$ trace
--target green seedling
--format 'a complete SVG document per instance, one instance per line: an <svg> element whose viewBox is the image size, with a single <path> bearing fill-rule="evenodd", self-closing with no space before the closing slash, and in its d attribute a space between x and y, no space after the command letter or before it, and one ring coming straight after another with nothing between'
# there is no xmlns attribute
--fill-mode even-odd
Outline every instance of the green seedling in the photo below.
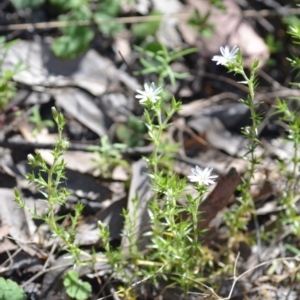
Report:
<svg viewBox="0 0 300 300"><path fill-rule="evenodd" d="M97 11L94 14L94 19L97 24L98 22L98 29L102 34L106 36L113 37L124 29L124 25L120 23L114 21L113 18L117 17L121 11L121 4L122 0L102 0L99 4Z"/></svg>
<svg viewBox="0 0 300 300"><path fill-rule="evenodd" d="M31 116L30 115L28 119L34 126L34 128L31 135L36 136L43 128L48 127L54 127L54 122L51 120L42 120L39 109L36 105L33 109Z"/></svg>
<svg viewBox="0 0 300 300"><path fill-rule="evenodd" d="M149 50L138 46L134 46L134 49L139 52L144 56L140 58L140 62L143 68L143 71L134 72L135 75L156 74L158 77L158 86L164 86L167 78L169 79L172 85L175 85L175 81L181 79L186 78L188 74L186 73L180 73L173 71L171 67L171 63L180 58L187 55L199 51L195 48L183 50L177 49L170 51L162 44L156 43L155 42L156 48L155 52L151 49L151 45L147 45Z"/></svg>
<svg viewBox="0 0 300 300"><path fill-rule="evenodd" d="M146 137L147 129L146 125L138 118L134 116L130 116L126 124L119 124L116 130L116 135L119 141L120 141L129 147L131 147L144 146Z"/></svg>
<svg viewBox="0 0 300 300"><path fill-rule="evenodd" d="M114 36L124 28L123 24L112 21L120 13L121 7L121 0L115 0L112 1L104 0L99 3L96 10L92 11L88 0L75 0L69 1L55 0L51 0L51 3L56 5L66 10L70 10L69 12L58 17L59 21L71 22L78 21L85 21L90 22L95 21L98 25L98 29L104 36ZM66 27L61 28L63 35L57 39L55 41L52 45L52 50L58 57L67 58L75 58L82 52L86 51L95 34L91 26L79 26L71 25Z"/></svg>
<svg viewBox="0 0 300 300"><path fill-rule="evenodd" d="M84 52L88 48L89 44L94 37L94 32L90 27L86 26L76 26L68 26L61 29L63 35L57 39L55 41L52 45L52 50L54 53L56 55L63 58L75 58L79 53ZM57 18L61 21L65 21L68 22L86 20L84 21L89 21L92 17L92 13L88 5L83 5L79 8L75 8L68 14L61 15Z"/></svg>
<svg viewBox="0 0 300 300"><path fill-rule="evenodd" d="M195 9L195 10L191 16L188 20L187 24L193 27L195 27L199 35L203 35L204 36L209 37L212 35L212 31L214 27L214 25L213 24L209 24L208 21L209 18L211 13L209 11L202 16L200 14L198 9Z"/></svg>
<svg viewBox="0 0 300 300"><path fill-rule="evenodd" d="M80 300L84 300L88 299L92 291L92 287L91 286L88 282L84 282L79 279L79 275L76 271L72 270L66 273L63 283L66 289L66 291L68 295L71 299Z"/></svg>
<svg viewBox="0 0 300 300"><path fill-rule="evenodd" d="M25 300L26 298L26 296L23 290L18 284L13 281L9 279L5 280L4 278L0 277L0 300Z"/></svg>
<svg viewBox="0 0 300 300"><path fill-rule="evenodd" d="M119 165L121 165L127 169L128 168L128 164L122 157L120 150L125 148L127 146L126 145L118 143L110 144L110 143L107 136L102 136L100 142L100 147L96 147L96 149L95 153L97 157L94 161L94 162L97 166L97 167L100 171L101 176L104 178L109 178L112 176L112 172L115 167ZM95 148L94 146L93 149Z"/></svg>

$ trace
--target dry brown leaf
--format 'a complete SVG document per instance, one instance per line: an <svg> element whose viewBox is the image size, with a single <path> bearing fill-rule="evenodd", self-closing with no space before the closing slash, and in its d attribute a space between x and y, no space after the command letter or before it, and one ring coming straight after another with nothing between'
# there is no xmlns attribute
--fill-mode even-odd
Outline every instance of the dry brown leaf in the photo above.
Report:
<svg viewBox="0 0 300 300"><path fill-rule="evenodd" d="M198 224L200 229L208 228L210 222L216 217L217 213L224 209L228 204L230 198L233 194L240 182L240 176L234 168L232 167L226 175L219 178L216 187L199 207L199 212L201 212L201 219Z"/></svg>
<svg viewBox="0 0 300 300"><path fill-rule="evenodd" d="M210 9L211 14L208 20L208 24L215 24L212 36L208 38L204 37L198 38L195 29L189 26L185 20L181 21L179 25L179 29L185 41L191 45L198 45L202 53L208 57L211 57L220 52L219 47L227 45L232 46L236 45L241 48L243 55L245 58L244 62L247 67L256 59L259 59L262 66L269 57L269 51L263 40L253 29L249 23L243 18L241 9L239 7L233 0L226 0L222 3L226 6L226 12L220 11L210 5L210 1L206 0L188 0L188 4L183 8L182 13L192 13L196 8L203 17Z"/></svg>

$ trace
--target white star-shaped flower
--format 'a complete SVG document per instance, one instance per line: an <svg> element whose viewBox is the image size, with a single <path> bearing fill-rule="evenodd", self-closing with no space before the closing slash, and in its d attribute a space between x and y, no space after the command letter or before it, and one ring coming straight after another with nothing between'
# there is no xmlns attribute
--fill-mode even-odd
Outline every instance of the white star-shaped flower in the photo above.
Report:
<svg viewBox="0 0 300 300"><path fill-rule="evenodd" d="M222 56L217 55L212 58L213 61L217 61L217 65L222 64L220 65L224 65L229 62L235 62L239 48L236 46L235 46L230 50L229 46L222 47L221 45L220 49Z"/></svg>
<svg viewBox="0 0 300 300"><path fill-rule="evenodd" d="M198 182L200 186L201 185L207 185L214 184L214 179L218 177L217 175L210 175L213 169L214 168L205 168L203 171L199 166L195 166L197 167L191 169L191 170L194 175L187 176L191 182Z"/></svg>
<svg viewBox="0 0 300 300"><path fill-rule="evenodd" d="M156 103L156 101L160 99L159 93L160 94L162 90L162 88L161 87L155 88L155 84L152 82L150 85L146 83L144 85L144 91L140 90L136 90L139 95L134 96L138 99L140 99L139 101L141 104L147 102L149 99L152 103Z"/></svg>

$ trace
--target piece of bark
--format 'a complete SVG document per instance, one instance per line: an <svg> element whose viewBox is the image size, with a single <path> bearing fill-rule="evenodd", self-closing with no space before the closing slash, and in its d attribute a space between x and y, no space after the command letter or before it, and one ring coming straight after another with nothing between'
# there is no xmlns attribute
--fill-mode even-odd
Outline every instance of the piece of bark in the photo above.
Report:
<svg viewBox="0 0 300 300"><path fill-rule="evenodd" d="M204 229L209 227L209 223L216 217L217 213L224 209L228 205L230 197L232 196L236 188L239 184L241 180L240 181L240 176L237 172L235 168L231 168L228 173L224 176L220 177L216 187L203 203L200 205L198 210L201 212L201 218L198 224L198 229Z"/></svg>
<svg viewBox="0 0 300 300"><path fill-rule="evenodd" d="M137 244L140 251L144 251L147 247L150 242L150 236L144 236L144 233L151 229L150 224L150 217L148 211L148 204L153 196L153 192L150 188L151 181L149 175L148 177L149 171L146 163L142 158L132 165L132 179L128 198L128 202L127 206L128 214L131 219L134 228L130 229L135 233L133 237L132 236L130 241L127 236L123 235L121 243L122 251L123 254L127 254L132 243L133 244ZM136 199L137 203L134 203L134 199ZM129 229L125 229L125 231Z"/></svg>

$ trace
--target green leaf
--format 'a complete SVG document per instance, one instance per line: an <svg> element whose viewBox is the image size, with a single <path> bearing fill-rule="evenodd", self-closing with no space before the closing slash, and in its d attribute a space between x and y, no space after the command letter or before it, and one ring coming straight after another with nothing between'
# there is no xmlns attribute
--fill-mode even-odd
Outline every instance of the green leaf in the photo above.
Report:
<svg viewBox="0 0 300 300"><path fill-rule="evenodd" d="M73 270L66 272L66 274L63 283L66 289L67 295L73 299L82 300L83 300L87 299L91 293L92 289L90 284L88 282L84 282L79 279L79 276L77 272Z"/></svg>
<svg viewBox="0 0 300 300"><path fill-rule="evenodd" d="M45 0L11 0L11 2L15 7L17 9L33 8L38 6L44 3Z"/></svg>
<svg viewBox="0 0 300 300"><path fill-rule="evenodd" d="M52 45L52 50L56 56L63 58L75 58L79 53L83 52L88 48L89 44L93 38L94 37L94 33L90 28L86 27L76 27L76 31L71 35L66 35L62 36L55 40L55 41Z"/></svg>
<svg viewBox="0 0 300 300"><path fill-rule="evenodd" d="M123 24L115 22L112 19L108 14L101 12L96 12L94 15L95 21L100 24L98 24L98 29L102 34L110 36L113 36L120 32L124 28Z"/></svg>
<svg viewBox="0 0 300 300"><path fill-rule="evenodd" d="M142 121L138 118L134 116L129 116L128 121L127 123L129 127L133 129L136 133L145 133L147 132L147 128L144 122Z"/></svg>
<svg viewBox="0 0 300 300"><path fill-rule="evenodd" d="M25 300L26 298L25 294L23 290L18 284L13 281L9 279L5 280L4 278L0 277L0 300Z"/></svg>
<svg viewBox="0 0 300 300"><path fill-rule="evenodd" d="M291 252L296 255L299 255L300 254L300 250L297 248L290 244L284 244L284 247Z"/></svg>
<svg viewBox="0 0 300 300"><path fill-rule="evenodd" d="M69 14L63 14L58 17L59 22L60 21L64 21L68 22L85 20L89 21L92 17L92 13L90 9L87 5L80 7L80 9L75 9ZM68 26L61 28L61 32L62 31L64 35L73 35L77 34L77 33L79 26L73 26L75 25L71 26Z"/></svg>
<svg viewBox="0 0 300 300"><path fill-rule="evenodd" d="M98 12L105 14L112 17L115 17L120 13L121 9L121 1L119 0L102 0L99 5L99 6Z"/></svg>
<svg viewBox="0 0 300 300"><path fill-rule="evenodd" d="M56 56L63 58L75 58L79 53L83 52L88 48L89 44L94 37L94 32L90 27L86 26L68 26L61 29L64 35L55 40L55 41L52 45L52 50ZM89 21L91 19L92 13L90 9L86 4L78 9L73 10L70 15L64 14L59 16L58 19L61 21L74 21L85 20Z"/></svg>
<svg viewBox="0 0 300 300"><path fill-rule="evenodd" d="M50 0L50 3L59 7L62 9L67 10L82 7L80 6L85 5L87 4L87 0L54 0ZM23 0L18 0L21 1Z"/></svg>
<svg viewBox="0 0 300 300"><path fill-rule="evenodd" d="M140 40L144 40L146 37L150 36L154 36L159 28L160 24L160 21L153 21L149 22L146 22L132 25L132 33L134 36ZM160 16L161 14L160 12L156 11L152 11L149 16Z"/></svg>
<svg viewBox="0 0 300 300"><path fill-rule="evenodd" d="M145 45L144 49L148 52L157 53L158 51L162 51L163 49L163 45L159 42L155 40L155 41L149 43Z"/></svg>

